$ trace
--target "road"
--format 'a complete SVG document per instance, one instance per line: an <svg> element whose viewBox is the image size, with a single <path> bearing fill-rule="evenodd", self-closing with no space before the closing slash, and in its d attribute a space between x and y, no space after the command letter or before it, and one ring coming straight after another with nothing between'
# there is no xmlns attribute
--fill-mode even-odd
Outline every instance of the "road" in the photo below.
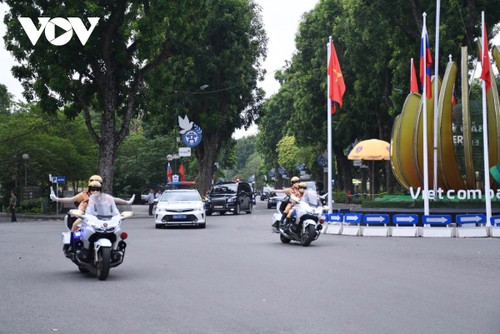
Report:
<svg viewBox="0 0 500 334"><path fill-rule="evenodd" d="M124 229L129 233L127 253L123 265L112 269L107 281L101 281L89 274L82 274L61 252L60 236L63 226L60 220L19 220L18 224L0 220L0 333L194 333L463 333L500 333L498 310L500 295L500 240L495 238L478 239L349 237L324 234L307 249L297 244L282 245L277 234L270 233L271 211L260 201L252 214L209 216L206 229L179 228L155 229L153 219L146 214L147 206L133 206L138 216L124 222Z"/></svg>

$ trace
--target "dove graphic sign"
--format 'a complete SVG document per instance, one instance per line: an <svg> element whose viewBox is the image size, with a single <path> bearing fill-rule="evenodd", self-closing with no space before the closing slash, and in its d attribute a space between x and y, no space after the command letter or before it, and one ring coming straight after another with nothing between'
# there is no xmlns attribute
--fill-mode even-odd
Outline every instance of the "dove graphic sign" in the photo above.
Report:
<svg viewBox="0 0 500 334"><path fill-rule="evenodd" d="M98 17L92 17L86 18L90 24L90 26L88 30L81 19L76 17L70 17L66 18L58 17L53 18L45 17L39 17L38 22L39 28L36 27L31 18L27 17L19 17L18 19L33 45L36 45L42 33L45 32L45 36L48 42L55 46L62 46L68 43L73 38L73 33L74 31L83 46L85 45L97 24L100 18ZM63 32L56 37L56 27Z"/></svg>
<svg viewBox="0 0 500 334"><path fill-rule="evenodd" d="M182 141L186 146L190 147L194 147L200 144L202 137L202 131L199 126L189 121L189 120L186 114L183 118L178 115L179 127L181 128L180 132Z"/></svg>

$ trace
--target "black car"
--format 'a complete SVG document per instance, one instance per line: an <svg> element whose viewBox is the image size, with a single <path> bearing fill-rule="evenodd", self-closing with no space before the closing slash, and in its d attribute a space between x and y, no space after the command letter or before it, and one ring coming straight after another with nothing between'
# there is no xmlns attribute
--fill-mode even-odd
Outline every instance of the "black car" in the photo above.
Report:
<svg viewBox="0 0 500 334"><path fill-rule="evenodd" d="M262 191L260 196L260 200L263 201L269 198L271 191L272 193L274 189L270 187L264 187Z"/></svg>
<svg viewBox="0 0 500 334"><path fill-rule="evenodd" d="M277 204L283 200L287 195L284 193L276 193L272 192L269 196L267 202L267 209L276 208Z"/></svg>
<svg viewBox="0 0 500 334"><path fill-rule="evenodd" d="M206 206L206 214L210 215L214 212L218 212L222 215L228 212L232 212L237 215L244 211L249 214L252 213L253 207L253 192L251 186L245 182L227 182L215 185L209 193L205 204Z"/></svg>

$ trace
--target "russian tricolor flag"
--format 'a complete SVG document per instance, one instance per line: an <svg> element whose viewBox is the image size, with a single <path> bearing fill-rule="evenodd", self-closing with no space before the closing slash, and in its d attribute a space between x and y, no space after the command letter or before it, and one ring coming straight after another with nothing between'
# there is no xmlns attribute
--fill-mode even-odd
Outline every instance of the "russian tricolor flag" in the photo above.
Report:
<svg viewBox="0 0 500 334"><path fill-rule="evenodd" d="M426 27L424 22L424 25L422 31L421 43L420 54L420 81L424 86L424 79L425 81L426 95L428 99L432 98L431 77L432 59L428 36ZM425 73L423 72L425 67ZM424 92L421 93L424 95Z"/></svg>

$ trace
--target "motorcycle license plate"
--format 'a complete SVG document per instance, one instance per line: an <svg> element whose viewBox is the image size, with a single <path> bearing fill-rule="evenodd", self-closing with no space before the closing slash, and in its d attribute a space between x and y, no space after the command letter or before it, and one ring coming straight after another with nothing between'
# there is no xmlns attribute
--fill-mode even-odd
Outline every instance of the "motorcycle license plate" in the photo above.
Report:
<svg viewBox="0 0 500 334"><path fill-rule="evenodd" d="M187 217L187 215L174 215L173 218L176 219L186 219Z"/></svg>

